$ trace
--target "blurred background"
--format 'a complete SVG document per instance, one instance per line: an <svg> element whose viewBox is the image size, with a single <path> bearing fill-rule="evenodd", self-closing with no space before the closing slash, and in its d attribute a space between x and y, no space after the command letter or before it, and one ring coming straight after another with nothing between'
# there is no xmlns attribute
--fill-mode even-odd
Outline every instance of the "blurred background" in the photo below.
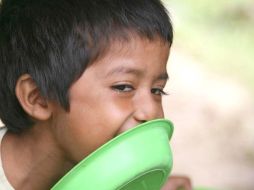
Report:
<svg viewBox="0 0 254 190"><path fill-rule="evenodd" d="M254 184L254 0L223 0L219 1L203 0L164 0L172 19L175 31L174 42L169 60L168 70L170 77L166 90L170 95L164 97L164 105L166 117L173 121L175 125L175 132L171 141L174 157L174 167L172 173L186 175L190 177L194 186L208 187L220 190L254 190Z"/></svg>
<svg viewBox="0 0 254 190"><path fill-rule="evenodd" d="M203 0L163 0L172 17L175 33L174 42L171 52L168 68L170 79L166 88L170 95L164 98L165 115L175 123L175 132L171 141L174 157L174 167L172 173L186 175L190 177L194 186L210 187L219 190L254 190L254 86L254 0L223 0L219 1Z"/></svg>

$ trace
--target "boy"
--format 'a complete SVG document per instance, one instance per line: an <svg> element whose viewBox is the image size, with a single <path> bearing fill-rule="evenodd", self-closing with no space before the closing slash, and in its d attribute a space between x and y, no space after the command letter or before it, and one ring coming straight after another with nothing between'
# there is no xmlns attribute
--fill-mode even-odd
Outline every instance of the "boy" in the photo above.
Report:
<svg viewBox="0 0 254 190"><path fill-rule="evenodd" d="M168 78L166 70L166 65L173 36L171 23L164 8L159 0L2 0L0 19L0 116L6 127L1 130L1 159L2 163L0 189L21 189L42 190L49 189L78 162L100 146L122 132L143 122L153 119L163 117L161 98L165 93L163 89Z"/></svg>

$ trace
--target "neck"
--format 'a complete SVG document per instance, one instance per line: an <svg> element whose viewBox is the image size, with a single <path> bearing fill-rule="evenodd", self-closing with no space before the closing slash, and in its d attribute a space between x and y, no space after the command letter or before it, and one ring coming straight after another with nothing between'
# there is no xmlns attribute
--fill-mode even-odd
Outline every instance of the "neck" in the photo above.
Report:
<svg viewBox="0 0 254 190"><path fill-rule="evenodd" d="M56 142L52 134L49 129L45 126L35 126L19 134L7 132L3 139L2 144L1 152L3 165L4 170L8 180L15 189L33 189L42 190L49 189L68 171L73 167L75 163L73 163L64 156L64 153Z"/></svg>

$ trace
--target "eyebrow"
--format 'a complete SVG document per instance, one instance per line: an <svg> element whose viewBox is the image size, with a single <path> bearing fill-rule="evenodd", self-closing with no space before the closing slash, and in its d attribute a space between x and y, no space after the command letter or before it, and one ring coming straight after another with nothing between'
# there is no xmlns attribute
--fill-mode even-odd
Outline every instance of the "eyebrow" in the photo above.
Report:
<svg viewBox="0 0 254 190"><path fill-rule="evenodd" d="M128 67L120 66L122 67L118 67L110 71L106 74L106 78L107 77L117 74L132 74L137 76L141 76L145 74L141 71L141 70ZM167 72L160 74L157 78L156 76L156 80L166 80L166 82L169 78L169 76Z"/></svg>
<svg viewBox="0 0 254 190"><path fill-rule="evenodd" d="M167 72L166 73L160 74L158 78L156 79L159 80L166 80L166 82L169 78L169 76Z"/></svg>
<svg viewBox="0 0 254 190"><path fill-rule="evenodd" d="M119 74L133 74L139 76L143 75L143 72L140 70L128 67L120 66L122 67L118 67L110 71L106 74L106 77L108 77L112 75Z"/></svg>

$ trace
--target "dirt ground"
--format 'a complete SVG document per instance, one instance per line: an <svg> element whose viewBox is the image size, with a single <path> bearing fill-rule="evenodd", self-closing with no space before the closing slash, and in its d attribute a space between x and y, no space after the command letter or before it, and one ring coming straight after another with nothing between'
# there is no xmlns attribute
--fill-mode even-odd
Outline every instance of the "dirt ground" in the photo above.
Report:
<svg viewBox="0 0 254 190"><path fill-rule="evenodd" d="M166 88L170 95L164 98L164 107L166 117L173 121L175 125L175 131L171 143L174 155L174 163L173 174L184 174L191 177L194 186L204 186L224 190L254 190L254 103L253 98L249 92L240 84L224 76L212 73L205 69L202 65L191 58L177 51L173 51L170 59L168 68L170 79Z"/></svg>

